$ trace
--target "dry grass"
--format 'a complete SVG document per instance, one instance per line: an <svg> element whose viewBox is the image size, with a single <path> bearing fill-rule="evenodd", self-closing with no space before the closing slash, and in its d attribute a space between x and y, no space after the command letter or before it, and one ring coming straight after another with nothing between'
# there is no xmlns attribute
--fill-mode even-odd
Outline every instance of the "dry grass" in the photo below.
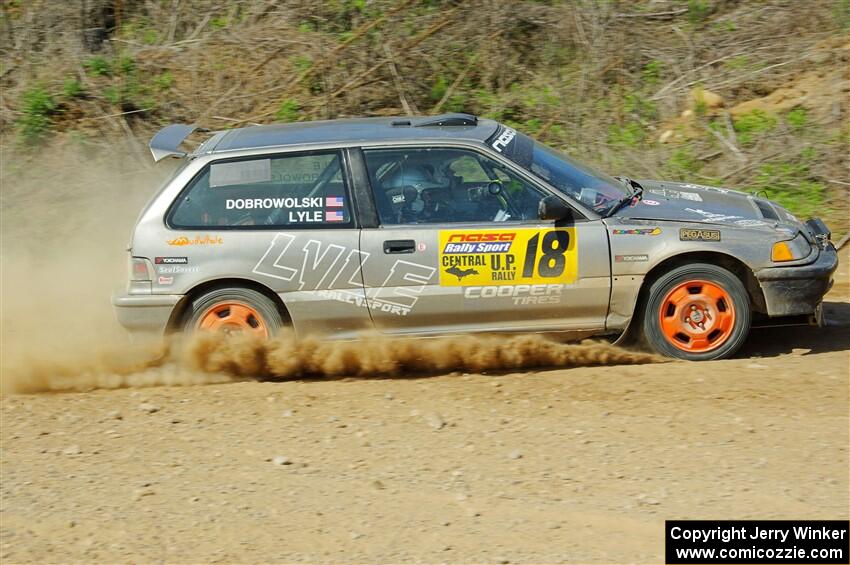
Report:
<svg viewBox="0 0 850 565"><path fill-rule="evenodd" d="M9 144L21 136L21 123L35 111L46 115L48 132L104 143L114 136L146 138L161 125L179 120L219 129L252 123L462 110L497 118L610 171L636 177L679 178L740 188L775 190L783 202L805 215L815 210L831 219L838 233L847 232L850 71L846 0L825 0L821 2L686 0L626 2L540 2L524 0L393 1L389 0L324 2L249 0L228 3L197 0L158 2L92 0L59 4L45 1L3 4L2 114L0 128ZM790 121L786 106L775 107L775 126L758 131L750 142L710 132L724 120L723 115L699 115L687 126L697 133L670 144L657 143L665 127L686 107L689 90L699 86L724 96L727 109L795 84L813 72L822 78L818 96L803 96L797 106L805 112L803 123ZM35 86L52 97L53 109L30 103Z"/></svg>

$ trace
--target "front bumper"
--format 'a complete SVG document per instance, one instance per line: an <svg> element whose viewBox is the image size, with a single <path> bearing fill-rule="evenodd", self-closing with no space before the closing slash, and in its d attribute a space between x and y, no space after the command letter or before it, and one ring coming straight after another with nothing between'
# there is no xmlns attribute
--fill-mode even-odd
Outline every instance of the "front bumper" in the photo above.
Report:
<svg viewBox="0 0 850 565"><path fill-rule="evenodd" d="M138 295L123 294L113 295L112 302L116 318L120 324L132 333L150 332L161 335L165 332L167 324L176 305L184 297L180 295Z"/></svg>
<svg viewBox="0 0 850 565"><path fill-rule="evenodd" d="M830 242L825 249L820 250L818 258L814 262L807 265L765 268L755 272L756 278L761 286L765 299L768 315L772 317L781 316L816 314L823 297L832 286L832 276L838 265L837 252Z"/></svg>

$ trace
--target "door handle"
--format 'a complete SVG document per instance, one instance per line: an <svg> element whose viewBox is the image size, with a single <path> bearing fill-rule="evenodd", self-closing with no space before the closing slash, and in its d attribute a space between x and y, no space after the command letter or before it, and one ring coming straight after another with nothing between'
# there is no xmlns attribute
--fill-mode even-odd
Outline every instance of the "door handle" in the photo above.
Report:
<svg viewBox="0 0 850 565"><path fill-rule="evenodd" d="M413 253L415 250L415 240L388 240L383 242L383 250L385 254L390 254Z"/></svg>

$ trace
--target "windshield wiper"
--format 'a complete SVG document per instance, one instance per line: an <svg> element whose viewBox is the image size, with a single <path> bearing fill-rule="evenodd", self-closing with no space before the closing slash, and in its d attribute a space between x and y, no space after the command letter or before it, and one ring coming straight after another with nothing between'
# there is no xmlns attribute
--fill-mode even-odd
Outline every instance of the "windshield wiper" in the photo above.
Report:
<svg viewBox="0 0 850 565"><path fill-rule="evenodd" d="M626 196L619 200L609 211L606 217L610 217L626 204L635 203L641 199L643 194L643 187L635 181L627 177L614 177L626 185L631 192Z"/></svg>

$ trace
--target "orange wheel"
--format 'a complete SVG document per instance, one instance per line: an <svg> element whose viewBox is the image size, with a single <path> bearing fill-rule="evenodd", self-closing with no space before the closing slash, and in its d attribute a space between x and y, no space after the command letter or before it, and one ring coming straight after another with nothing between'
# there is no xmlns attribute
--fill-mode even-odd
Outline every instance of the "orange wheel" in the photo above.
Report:
<svg viewBox="0 0 850 565"><path fill-rule="evenodd" d="M644 339L657 352L670 357L694 361L726 358L735 353L745 341L749 333L752 314L749 295L741 279L731 271L718 265L703 263L690 263L672 269L655 278L648 289L643 308L641 326Z"/></svg>
<svg viewBox="0 0 850 565"><path fill-rule="evenodd" d="M237 333L247 333L263 338L269 338L268 328L262 317L256 309L244 303L236 302L223 302L214 305L205 311L200 317L198 325L199 329L230 334Z"/></svg>
<svg viewBox="0 0 850 565"><path fill-rule="evenodd" d="M284 324L280 311L274 301L264 294L252 289L237 287L215 289L192 300L191 305L187 313L183 327L185 332L205 331L247 335L263 339L268 339L276 335Z"/></svg>
<svg viewBox="0 0 850 565"><path fill-rule="evenodd" d="M711 351L723 345L730 337L735 326L735 307L729 294L718 284L703 280L694 280L681 283L668 292L662 301L659 314L661 328L665 337L674 346L684 351L696 353L703 353Z"/></svg>

